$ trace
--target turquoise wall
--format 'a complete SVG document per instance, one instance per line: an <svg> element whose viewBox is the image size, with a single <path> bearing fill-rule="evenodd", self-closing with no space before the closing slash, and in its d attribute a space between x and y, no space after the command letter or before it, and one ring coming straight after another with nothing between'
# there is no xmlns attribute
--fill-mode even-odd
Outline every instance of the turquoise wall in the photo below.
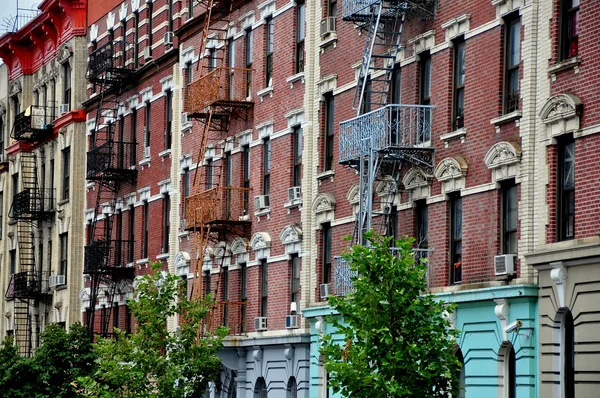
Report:
<svg viewBox="0 0 600 398"><path fill-rule="evenodd" d="M486 398L503 397L503 364L502 360L504 353L508 354L509 343L513 346L516 354L517 398L534 398L538 396L537 347L537 286L525 285L516 285L448 293L435 294L443 301L456 303L458 307L453 318L454 326L462 332L457 342L465 358L465 397L470 398ZM309 320L311 325L310 398L324 398L323 379L323 371L319 359L319 348L320 336L317 326L321 327L321 332L334 333L330 324L318 322L334 312L329 306L304 309L303 316ZM495 313L496 304L503 302L497 300L505 300L509 307L508 318L504 324L509 324L518 320L523 321L523 326L518 333L504 333L502 323ZM338 398L336 394L330 393L330 398Z"/></svg>

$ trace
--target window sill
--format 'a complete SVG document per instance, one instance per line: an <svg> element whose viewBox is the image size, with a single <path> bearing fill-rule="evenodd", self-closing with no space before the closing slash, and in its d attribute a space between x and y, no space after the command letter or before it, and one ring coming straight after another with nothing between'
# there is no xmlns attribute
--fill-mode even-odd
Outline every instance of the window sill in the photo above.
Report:
<svg viewBox="0 0 600 398"><path fill-rule="evenodd" d="M145 259L136 260L136 266L137 264L140 268L143 265L147 265L149 263L149 259L147 258L143 258Z"/></svg>
<svg viewBox="0 0 600 398"><path fill-rule="evenodd" d="M58 202L57 203L58 206L62 206L68 203L69 203L70 199L69 198L65 198L67 199L64 199Z"/></svg>
<svg viewBox="0 0 600 398"><path fill-rule="evenodd" d="M330 178L332 182L335 175L335 172L332 168L331 170L327 170L323 172L316 175L315 178L320 182L325 179Z"/></svg>
<svg viewBox="0 0 600 398"><path fill-rule="evenodd" d="M65 280L65 284L63 284L56 286L52 289L57 292L60 291L65 290L67 289L67 285Z"/></svg>
<svg viewBox="0 0 600 398"><path fill-rule="evenodd" d="M464 143L467 133L466 127L465 129L464 127L451 132L441 135L440 140L444 141L445 148L448 148L449 142L450 141L456 139L460 139L460 143Z"/></svg>
<svg viewBox="0 0 600 398"><path fill-rule="evenodd" d="M291 213L291 209L296 208L301 208L303 204L303 200L301 198L299 199L295 199L284 203L283 207L287 209L287 214L289 214Z"/></svg>
<svg viewBox="0 0 600 398"><path fill-rule="evenodd" d="M302 83L300 84L304 84L305 80L305 76L304 72L300 72L296 74L287 78L286 80L290 85L290 89L292 89L295 83L299 81Z"/></svg>
<svg viewBox="0 0 600 398"><path fill-rule="evenodd" d="M162 253L164 254L157 255L156 258L159 261L168 260L168 259L170 255L169 253Z"/></svg>
<svg viewBox="0 0 600 398"><path fill-rule="evenodd" d="M337 46L338 37L336 32L333 32L321 37L321 40L319 44L321 54L322 53L324 53L325 48L330 45L333 45L333 48L336 48Z"/></svg>
<svg viewBox="0 0 600 398"><path fill-rule="evenodd" d="M574 73L579 73L579 67L581 63L581 58L576 56L557 63L547 68L547 72L549 76L551 76L552 81L556 81L556 74L565 70L574 69Z"/></svg>
<svg viewBox="0 0 600 398"><path fill-rule="evenodd" d="M138 162L139 166L143 169L145 166L150 167L151 159L149 156L148 158L144 158L144 159Z"/></svg>
<svg viewBox="0 0 600 398"><path fill-rule="evenodd" d="M85 187L87 192L88 192L95 187L95 183L93 182L89 183L86 183Z"/></svg>
<svg viewBox="0 0 600 398"><path fill-rule="evenodd" d="M257 92L257 96L259 97L261 102L263 101L264 97L268 96L267 95L271 98L273 97L273 91L274 91L272 86L270 86L266 88Z"/></svg>
<svg viewBox="0 0 600 398"><path fill-rule="evenodd" d="M190 233L189 231L182 231L184 232L179 232L177 236L178 236L179 239L181 239L185 237L189 237Z"/></svg>
<svg viewBox="0 0 600 398"><path fill-rule="evenodd" d="M255 211L254 214L259 220L257 221L260 221L260 217L266 216L268 220L270 217L271 209L270 207L266 207L266 208Z"/></svg>
<svg viewBox="0 0 600 398"><path fill-rule="evenodd" d="M171 157L171 149L169 148L170 149L166 149L161 152L159 152L159 156L161 157L162 161L164 161L166 157Z"/></svg>
<svg viewBox="0 0 600 398"><path fill-rule="evenodd" d="M512 112L498 117L491 120L490 123L495 126L497 134L498 133L500 132L500 126L504 124L510 123L510 122L519 120L522 116L522 112L519 110L517 110Z"/></svg>

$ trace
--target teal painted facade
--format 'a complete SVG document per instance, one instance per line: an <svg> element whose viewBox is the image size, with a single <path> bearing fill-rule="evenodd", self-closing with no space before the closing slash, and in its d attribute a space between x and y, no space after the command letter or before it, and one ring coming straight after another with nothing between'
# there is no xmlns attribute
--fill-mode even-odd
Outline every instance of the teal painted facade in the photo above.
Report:
<svg viewBox="0 0 600 398"><path fill-rule="evenodd" d="M507 360L511 345L514 349L516 358L516 396L520 398L536 398L538 394L538 359L537 350L538 332L536 327L537 321L537 303L538 287L533 285L514 285L436 294L442 300L459 305L450 320L461 333L457 343L461 350L465 363L465 398L502 398L506 396L504 377L507 367ZM303 316L309 320L311 329L310 362L310 398L322 398L326 397L324 384L325 374L319 354L319 341L322 334L335 332L324 318L333 312L329 306L304 309ZM516 332L505 333L503 328L518 320L524 325ZM329 398L339 398L336 394L330 393Z"/></svg>

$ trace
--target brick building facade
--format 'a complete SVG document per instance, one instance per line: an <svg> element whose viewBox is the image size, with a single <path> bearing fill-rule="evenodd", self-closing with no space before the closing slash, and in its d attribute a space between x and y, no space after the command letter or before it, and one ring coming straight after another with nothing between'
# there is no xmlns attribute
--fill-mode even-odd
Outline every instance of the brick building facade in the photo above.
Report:
<svg viewBox="0 0 600 398"><path fill-rule="evenodd" d="M39 342L39 334L50 321L68 326L80 320L79 291L82 285L81 259L83 255L83 209L85 197L83 193L85 140L85 113L80 105L87 97L84 72L86 67L85 38L87 31L85 23L86 14L85 1L71 1L63 2L48 0L39 4L40 13L23 26L0 37L0 55L8 69L8 92L3 104L1 148L2 165L2 234L0 242L3 254L0 281L2 296L0 309L5 316L0 326L2 336L13 335L22 355L30 355Z"/></svg>

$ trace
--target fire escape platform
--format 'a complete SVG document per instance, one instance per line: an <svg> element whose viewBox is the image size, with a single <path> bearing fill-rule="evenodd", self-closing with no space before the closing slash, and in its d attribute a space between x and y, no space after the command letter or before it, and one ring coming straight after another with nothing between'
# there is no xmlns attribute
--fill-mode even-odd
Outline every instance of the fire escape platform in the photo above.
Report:
<svg viewBox="0 0 600 398"><path fill-rule="evenodd" d="M133 160L135 156L136 143L113 141L107 141L101 145L87 152L87 173L86 178L91 181L97 180L112 181L134 182L137 175L137 170Z"/></svg>
<svg viewBox="0 0 600 398"><path fill-rule="evenodd" d="M98 84L111 85L120 84L128 80L133 78L136 73L135 63L131 61L134 57L135 44L120 40L116 40L105 44L93 51L89 56L88 79L91 83Z"/></svg>
<svg viewBox="0 0 600 398"><path fill-rule="evenodd" d="M11 136L17 141L28 143L37 143L41 141L44 141L52 137L53 133L54 108L49 106L39 106L31 105L24 111L16 115Z"/></svg>
<svg viewBox="0 0 600 398"><path fill-rule="evenodd" d="M210 227L211 232L228 232L231 228L236 227L241 228L244 236L249 235L251 222L247 210L248 201L250 196L251 188L225 187L216 187L185 198L186 200L186 225L188 230L200 229Z"/></svg>
<svg viewBox="0 0 600 398"><path fill-rule="evenodd" d="M232 68L220 66L194 81L188 87L188 110L191 116L195 118L208 117L208 111L210 107L218 111L213 113L212 117L220 117L216 115L229 116L234 108L249 108L253 106L252 95L248 90L248 85L250 81L253 70L245 68Z"/></svg>

